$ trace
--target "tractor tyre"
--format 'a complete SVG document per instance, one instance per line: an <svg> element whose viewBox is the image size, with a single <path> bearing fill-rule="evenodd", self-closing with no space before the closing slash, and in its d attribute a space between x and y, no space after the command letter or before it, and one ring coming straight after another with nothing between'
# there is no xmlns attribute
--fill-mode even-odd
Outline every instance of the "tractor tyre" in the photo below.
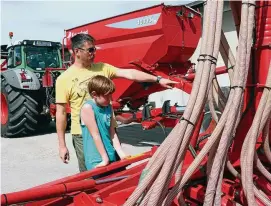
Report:
<svg viewBox="0 0 271 206"><path fill-rule="evenodd" d="M1 77L1 137L17 137L29 135L33 133L36 129L38 124L38 114L39 116L38 107L38 103L33 97L33 91L27 91L18 89L11 86L4 77Z"/></svg>

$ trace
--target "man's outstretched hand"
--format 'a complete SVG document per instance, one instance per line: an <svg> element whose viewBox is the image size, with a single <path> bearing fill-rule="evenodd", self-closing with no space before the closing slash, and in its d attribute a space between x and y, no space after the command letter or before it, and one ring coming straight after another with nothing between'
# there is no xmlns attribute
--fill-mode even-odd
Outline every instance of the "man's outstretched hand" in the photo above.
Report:
<svg viewBox="0 0 271 206"><path fill-rule="evenodd" d="M162 78L159 82L159 84L163 87L170 89L172 89L174 86L174 84L178 84L180 82L176 82L169 79Z"/></svg>

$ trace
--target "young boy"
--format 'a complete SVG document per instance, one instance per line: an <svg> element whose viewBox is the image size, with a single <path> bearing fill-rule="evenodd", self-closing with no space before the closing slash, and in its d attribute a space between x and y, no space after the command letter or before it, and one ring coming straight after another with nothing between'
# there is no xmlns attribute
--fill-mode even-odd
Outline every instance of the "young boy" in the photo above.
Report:
<svg viewBox="0 0 271 206"><path fill-rule="evenodd" d="M120 159L124 159L126 156L122 148L113 123L114 119L112 118L113 110L110 104L112 94L115 90L115 86L113 82L109 79L100 75L92 77L89 81L88 86L88 91L92 99L85 102L81 109L81 123L83 142L83 151L85 159L85 164L88 170L99 167L105 166L112 162L116 161Z"/></svg>

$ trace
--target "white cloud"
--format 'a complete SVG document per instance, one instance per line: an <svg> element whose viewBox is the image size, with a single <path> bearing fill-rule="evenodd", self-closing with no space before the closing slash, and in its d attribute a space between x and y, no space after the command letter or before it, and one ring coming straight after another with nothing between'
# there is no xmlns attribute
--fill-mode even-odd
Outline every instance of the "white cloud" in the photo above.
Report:
<svg viewBox="0 0 271 206"><path fill-rule="evenodd" d="M14 34L13 40L31 39L35 39L55 41L62 41L64 34L64 30L87 23L113 16L140 9L164 2L167 4L185 4L189 1L117 1L119 2L113 1L1 1L1 44L7 44L9 40L8 34L11 30Z"/></svg>

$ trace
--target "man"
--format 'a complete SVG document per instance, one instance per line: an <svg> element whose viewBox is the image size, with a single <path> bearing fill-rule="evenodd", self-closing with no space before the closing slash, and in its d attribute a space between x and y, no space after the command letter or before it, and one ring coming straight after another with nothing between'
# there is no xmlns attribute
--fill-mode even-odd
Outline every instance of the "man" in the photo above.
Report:
<svg viewBox="0 0 271 206"><path fill-rule="evenodd" d="M87 91L87 83L90 78L96 75L102 75L111 79L114 78L124 78L140 82L158 82L162 87L171 88L171 85L177 83L173 81L154 76L134 69L120 69L105 63L93 63L96 53L95 42L94 38L87 34L78 34L71 38L73 54L75 59L73 65L59 76L56 82L56 124L59 143L59 153L60 157L64 163L68 163L69 159L69 153L65 139L65 132L67 121L66 110L66 106L69 102L71 109L71 132L74 146L78 160L79 168L80 172L86 171L83 152L83 144L79 119L79 114L82 104L90 97Z"/></svg>

